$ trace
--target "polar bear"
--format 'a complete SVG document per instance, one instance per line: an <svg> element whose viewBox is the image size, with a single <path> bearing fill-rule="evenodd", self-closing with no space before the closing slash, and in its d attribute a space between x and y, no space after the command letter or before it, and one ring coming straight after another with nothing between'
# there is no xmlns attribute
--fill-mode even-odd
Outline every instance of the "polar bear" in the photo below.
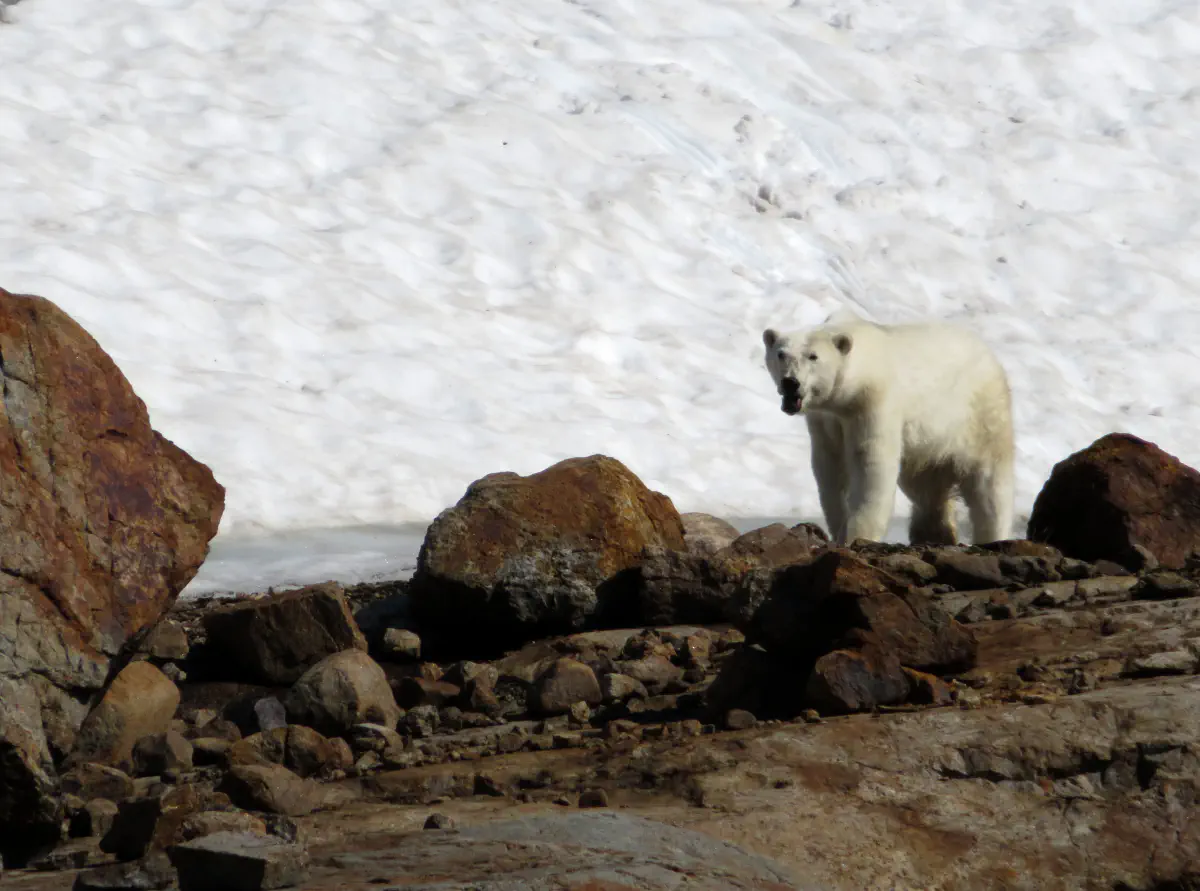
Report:
<svg viewBox="0 0 1200 891"><path fill-rule="evenodd" d="M975 544L1007 539L1012 528L1014 447L1010 391L1005 371L990 349L975 334L944 324L881 325L842 311L812 330L782 334L771 328L763 332L767 366L788 415L804 414L812 444L812 467L829 532L840 545L859 539L882 540L893 512L897 485L913 503L909 532L912 543L948 544L957 543L953 498L959 494L967 504Z"/></svg>

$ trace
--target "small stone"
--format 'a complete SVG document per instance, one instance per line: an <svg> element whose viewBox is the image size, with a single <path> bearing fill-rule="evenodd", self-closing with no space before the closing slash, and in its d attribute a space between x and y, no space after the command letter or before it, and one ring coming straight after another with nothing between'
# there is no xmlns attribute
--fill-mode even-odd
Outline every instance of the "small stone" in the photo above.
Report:
<svg viewBox="0 0 1200 891"><path fill-rule="evenodd" d="M1200 586L1196 582L1177 573L1166 571L1150 573L1142 577L1133 590L1134 599L1147 600L1163 600L1192 597L1196 595Z"/></svg>
<svg viewBox="0 0 1200 891"><path fill-rule="evenodd" d="M83 868L97 853L94 841L77 839L57 846L51 850L29 861L28 867L41 872L57 872Z"/></svg>
<svg viewBox="0 0 1200 891"><path fill-rule="evenodd" d="M595 674L590 667L573 659L559 658L537 680L537 701L540 711L548 716L566 713L574 702L583 701L591 705L599 704L602 700L601 690Z"/></svg>
<svg viewBox="0 0 1200 891"><path fill-rule="evenodd" d="M571 705L568 712L568 716L572 722L583 725L589 723L591 716L591 709L586 702L580 701Z"/></svg>
<svg viewBox="0 0 1200 891"><path fill-rule="evenodd" d="M189 654L189 643L187 633L182 624L175 619L163 618L146 637L139 648L140 652L158 660L184 660Z"/></svg>
<svg viewBox="0 0 1200 891"><path fill-rule="evenodd" d="M285 842L277 838L250 833L221 832L173 846L167 852L177 871L180 891L211 891L216 888L244 891L293 887L303 882L308 877L309 861L307 853L301 846Z"/></svg>
<svg viewBox="0 0 1200 891"><path fill-rule="evenodd" d="M582 809L587 808L605 808L609 806L609 801L607 793L603 788L594 788L583 791L580 795L578 802L578 807Z"/></svg>
<svg viewBox="0 0 1200 891"><path fill-rule="evenodd" d="M183 771L190 770L193 765L193 745L179 733L172 729L165 732L144 737L135 744L132 757L135 776L147 776L160 775L169 770Z"/></svg>
<svg viewBox="0 0 1200 891"><path fill-rule="evenodd" d="M409 710L399 721L399 730L414 738L423 739L433 736L439 725L440 719L437 708L431 705L421 705Z"/></svg>
<svg viewBox="0 0 1200 891"><path fill-rule="evenodd" d="M256 701L253 706L253 711L258 730L262 732L278 729L287 726L287 713L283 703L277 697L265 697Z"/></svg>
<svg viewBox="0 0 1200 891"><path fill-rule="evenodd" d="M403 737L397 731L378 724L359 724L351 728L350 735L350 743L352 751L358 753L369 751L380 753L390 748L403 749L404 743Z"/></svg>
<svg viewBox="0 0 1200 891"><path fill-rule="evenodd" d="M192 741L193 757L193 765L198 766L211 766L225 763L226 757L233 743L226 739L210 738L201 738Z"/></svg>
<svg viewBox="0 0 1200 891"><path fill-rule="evenodd" d="M756 716L752 713L746 710L740 709L730 709L725 716L724 723L727 730L742 730L752 728L756 726L758 722Z"/></svg>
<svg viewBox="0 0 1200 891"><path fill-rule="evenodd" d="M1192 674L1196 668L1197 656L1188 650L1171 650L1133 659L1130 664L1129 674L1144 676L1151 676L1185 674Z"/></svg>
<svg viewBox="0 0 1200 891"><path fill-rule="evenodd" d="M221 832L249 832L261 835L267 834L266 824L260 817L243 811L221 811L213 810L193 814L184 821L180 829L180 841L188 841Z"/></svg>
<svg viewBox="0 0 1200 891"><path fill-rule="evenodd" d="M601 694L604 702L621 702L632 697L644 698L649 695L645 686L642 682L623 674L617 673L604 673L599 679Z"/></svg>
<svg viewBox="0 0 1200 891"><path fill-rule="evenodd" d="M217 789L228 795L235 805L248 809L283 814L289 816L301 816L309 813L318 807L321 801L320 787L312 781L301 777L284 767L277 765L239 765L232 768Z"/></svg>
<svg viewBox="0 0 1200 891"><path fill-rule="evenodd" d="M494 797L505 797L505 791L501 785L492 777L482 774L477 774L474 779L473 790L473 794Z"/></svg>
<svg viewBox="0 0 1200 891"><path fill-rule="evenodd" d="M452 818L444 814L438 813L432 813L427 818L424 824L423 828L427 830L449 830L455 828L455 824Z"/></svg>
<svg viewBox="0 0 1200 891"><path fill-rule="evenodd" d="M416 633L406 629L390 628L383 633L383 651L394 658L419 661L421 652L421 639Z"/></svg>
<svg viewBox="0 0 1200 891"><path fill-rule="evenodd" d="M819 712L815 709L809 709L802 710L801 716L805 723L814 724L822 723L823 719Z"/></svg>

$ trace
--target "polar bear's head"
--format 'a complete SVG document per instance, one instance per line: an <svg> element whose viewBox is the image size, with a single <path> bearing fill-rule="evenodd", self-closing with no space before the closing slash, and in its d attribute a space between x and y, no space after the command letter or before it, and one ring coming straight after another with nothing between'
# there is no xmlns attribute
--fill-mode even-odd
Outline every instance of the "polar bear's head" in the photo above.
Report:
<svg viewBox="0 0 1200 891"><path fill-rule="evenodd" d="M836 396L845 361L853 346L853 338L849 333L831 328L820 328L807 332L781 334L773 329L766 329L763 333L767 368L782 399L781 410L790 415L830 407Z"/></svg>

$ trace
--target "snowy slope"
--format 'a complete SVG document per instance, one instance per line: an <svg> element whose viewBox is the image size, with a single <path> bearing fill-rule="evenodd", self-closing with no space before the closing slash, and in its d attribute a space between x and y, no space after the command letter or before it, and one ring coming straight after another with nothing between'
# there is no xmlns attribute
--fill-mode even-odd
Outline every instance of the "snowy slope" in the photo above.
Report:
<svg viewBox="0 0 1200 891"><path fill-rule="evenodd" d="M108 0L24 0L0 29L0 266L5 287L49 296L82 322L123 367L162 432L212 467L229 492L221 542L267 531L427 521L486 471L535 471L562 457L603 452L619 458L681 507L732 516L818 516L803 425L782 415L760 359L760 329L814 322L843 302L886 322L939 316L977 327L995 346L1013 378L1018 426L1019 506L1024 513L1054 462L1111 429L1131 430L1200 465L1200 365L1200 7L1193 0L929 2L726 0L406 0Z"/></svg>

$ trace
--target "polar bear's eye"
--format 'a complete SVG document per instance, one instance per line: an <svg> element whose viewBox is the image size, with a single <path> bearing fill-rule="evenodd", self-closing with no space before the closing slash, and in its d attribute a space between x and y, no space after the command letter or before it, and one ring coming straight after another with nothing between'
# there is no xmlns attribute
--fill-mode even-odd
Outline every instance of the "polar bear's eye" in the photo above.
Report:
<svg viewBox="0 0 1200 891"><path fill-rule="evenodd" d="M782 361L786 359L786 353L782 350L777 351L777 358Z"/></svg>
<svg viewBox="0 0 1200 891"><path fill-rule="evenodd" d="M816 353L810 353L807 357L808 361L814 362L817 361L818 357Z"/></svg>

